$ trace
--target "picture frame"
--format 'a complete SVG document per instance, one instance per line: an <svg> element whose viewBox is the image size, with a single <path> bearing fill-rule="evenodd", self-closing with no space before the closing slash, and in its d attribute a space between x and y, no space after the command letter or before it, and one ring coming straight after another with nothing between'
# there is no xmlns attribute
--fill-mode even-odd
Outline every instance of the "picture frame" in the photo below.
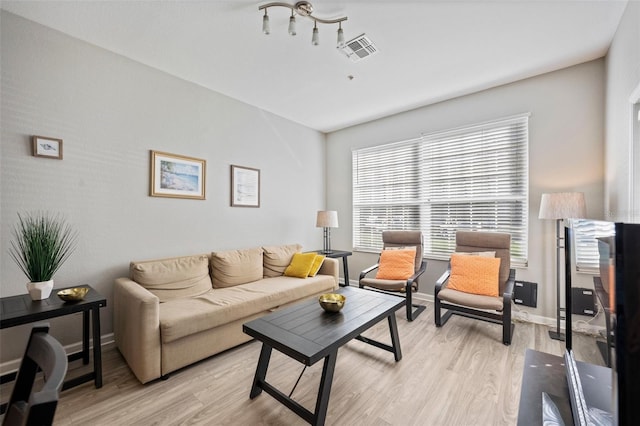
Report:
<svg viewBox="0 0 640 426"><path fill-rule="evenodd" d="M256 208L260 207L260 170L253 168L235 165L231 165L231 207L252 207Z"/></svg>
<svg viewBox="0 0 640 426"><path fill-rule="evenodd" d="M33 135L32 138L32 152L33 156L45 158L63 160L63 141L62 139Z"/></svg>
<svg viewBox="0 0 640 426"><path fill-rule="evenodd" d="M164 152L151 150L150 155L150 196L175 198L194 199L205 200L206 176L206 160L197 158Z"/></svg>

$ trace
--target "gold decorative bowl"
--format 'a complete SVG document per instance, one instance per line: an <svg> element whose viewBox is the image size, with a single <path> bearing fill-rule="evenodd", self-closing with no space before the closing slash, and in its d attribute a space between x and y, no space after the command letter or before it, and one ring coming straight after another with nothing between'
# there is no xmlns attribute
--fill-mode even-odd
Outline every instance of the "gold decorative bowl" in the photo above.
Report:
<svg viewBox="0 0 640 426"><path fill-rule="evenodd" d="M71 288L63 290L57 292L58 297L65 301L80 301L84 299L90 288L82 287L78 287L76 288Z"/></svg>
<svg viewBox="0 0 640 426"><path fill-rule="evenodd" d="M341 310L344 305L346 301L346 297L344 295L333 293L327 293L329 294L324 294L319 297L319 303L324 310L328 312L337 312Z"/></svg>

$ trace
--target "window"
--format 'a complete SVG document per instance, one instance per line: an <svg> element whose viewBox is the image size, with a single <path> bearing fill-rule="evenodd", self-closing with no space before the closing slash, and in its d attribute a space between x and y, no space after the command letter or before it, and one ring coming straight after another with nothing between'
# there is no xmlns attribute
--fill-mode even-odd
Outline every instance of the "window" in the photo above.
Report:
<svg viewBox="0 0 640 426"><path fill-rule="evenodd" d="M610 222L582 219L571 219L571 225L574 230L574 240L576 269L581 272L598 273L599 269L599 255L597 238L615 235L614 223Z"/></svg>
<svg viewBox="0 0 640 426"><path fill-rule="evenodd" d="M422 230L425 240L425 257L446 259L455 248L455 230L478 230L507 232L512 235L512 261L516 264L525 265L527 261L528 201L528 114L469 127L425 135L420 138L353 151L353 197L354 249L366 251L378 251L382 247L381 230Z"/></svg>

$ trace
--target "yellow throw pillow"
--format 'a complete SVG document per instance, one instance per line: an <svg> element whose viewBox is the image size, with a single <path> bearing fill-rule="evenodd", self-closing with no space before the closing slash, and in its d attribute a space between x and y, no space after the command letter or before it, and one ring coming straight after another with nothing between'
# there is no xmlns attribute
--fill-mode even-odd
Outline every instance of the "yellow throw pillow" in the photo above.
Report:
<svg viewBox="0 0 640 426"><path fill-rule="evenodd" d="M447 288L473 294L497 297L499 294L499 282L500 258L495 258L488 257L463 255L455 253L451 257L451 272Z"/></svg>
<svg viewBox="0 0 640 426"><path fill-rule="evenodd" d="M316 254L315 258L310 271L308 275L309 277L313 277L316 276L324 261L325 257L324 255Z"/></svg>
<svg viewBox="0 0 640 426"><path fill-rule="evenodd" d="M412 276L415 272L415 266L416 248L398 250L397 249L383 250L380 257L379 266L378 271L376 275L376 279L398 280L405 280Z"/></svg>
<svg viewBox="0 0 640 426"><path fill-rule="evenodd" d="M309 274L314 262L316 255L315 253L295 253L292 258L291 263L287 267L284 272L285 276L302 278L306 278Z"/></svg>

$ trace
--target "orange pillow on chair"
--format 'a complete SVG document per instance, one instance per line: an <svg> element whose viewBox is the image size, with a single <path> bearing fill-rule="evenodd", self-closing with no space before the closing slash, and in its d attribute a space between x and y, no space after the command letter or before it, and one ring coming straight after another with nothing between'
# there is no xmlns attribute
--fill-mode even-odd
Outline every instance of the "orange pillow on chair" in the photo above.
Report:
<svg viewBox="0 0 640 426"><path fill-rule="evenodd" d="M414 247L410 249L403 249L399 250L395 249L382 251L380 258L378 271L376 275L376 279L398 280L406 280L415 273L415 265L416 249Z"/></svg>
<svg viewBox="0 0 640 426"><path fill-rule="evenodd" d="M500 258L462 255L454 253L451 257L451 272L447 288L473 294L484 295L498 297L499 293L499 280Z"/></svg>

